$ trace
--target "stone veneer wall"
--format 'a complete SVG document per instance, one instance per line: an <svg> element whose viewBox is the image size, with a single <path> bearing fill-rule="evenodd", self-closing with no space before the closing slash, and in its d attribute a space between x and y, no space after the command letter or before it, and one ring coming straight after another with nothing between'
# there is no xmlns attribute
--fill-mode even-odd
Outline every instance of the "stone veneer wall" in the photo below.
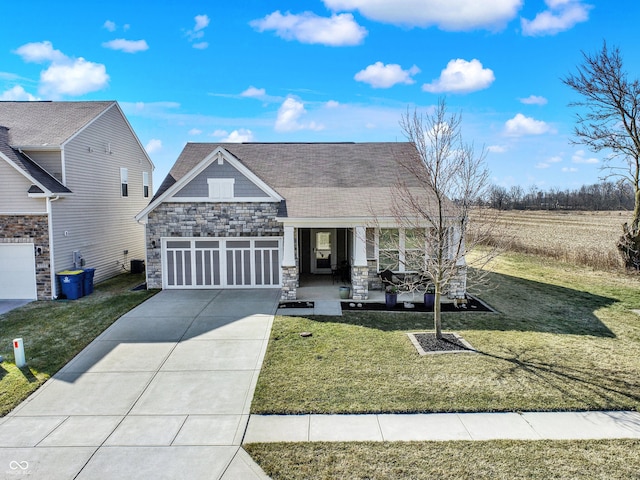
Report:
<svg viewBox="0 0 640 480"><path fill-rule="evenodd" d="M37 296L38 300L52 299L52 275L50 263L50 248L48 222L48 215L0 215L0 243L34 243L37 253L35 259L35 263L37 291Z"/></svg>
<svg viewBox="0 0 640 480"><path fill-rule="evenodd" d="M252 203L216 203L204 202L195 204L183 203L168 203L161 204L148 215L148 222L146 226L147 258L146 262L147 280L147 288L162 288L161 237L256 237L283 236L283 226L275 220L277 212L278 204L270 202Z"/></svg>
<svg viewBox="0 0 640 480"><path fill-rule="evenodd" d="M281 301L287 301L296 300L297 296L297 290L299 278L298 273L298 268L295 266L291 266L287 267L282 267L282 286Z"/></svg>
<svg viewBox="0 0 640 480"><path fill-rule="evenodd" d="M351 271L352 293L352 299L357 300L368 300L369 266L352 266Z"/></svg>
<svg viewBox="0 0 640 480"><path fill-rule="evenodd" d="M383 286L382 281L377 271L377 261L374 259L367 260L369 272L368 273L368 290L383 290Z"/></svg>
<svg viewBox="0 0 640 480"><path fill-rule="evenodd" d="M456 276L450 280L448 287L447 296L452 299L464 299L466 296L466 285L467 267L463 266L457 268Z"/></svg>

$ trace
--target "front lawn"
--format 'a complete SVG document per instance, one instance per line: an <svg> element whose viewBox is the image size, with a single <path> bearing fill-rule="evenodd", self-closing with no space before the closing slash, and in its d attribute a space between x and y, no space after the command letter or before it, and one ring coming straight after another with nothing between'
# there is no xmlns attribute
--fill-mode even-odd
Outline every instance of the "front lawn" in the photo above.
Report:
<svg viewBox="0 0 640 480"><path fill-rule="evenodd" d="M541 441L425 442L343 443L251 444L243 446L273 480L360 479L375 480L398 479L414 480L423 479L485 479L498 480L529 479L596 479L619 480L637 478L640 470L639 440L607 440L603 441Z"/></svg>
<svg viewBox="0 0 640 480"><path fill-rule="evenodd" d="M44 301L34 302L0 316L0 353L5 359L0 365L0 416L6 414L68 362L97 336L122 315L154 294L155 292L146 290L132 291L132 288L144 282L144 275L123 274L110 280L97 284L93 294L76 300ZM19 369L15 366L13 353L12 342L14 338L23 338L27 363L26 367Z"/></svg>
<svg viewBox="0 0 640 480"><path fill-rule="evenodd" d="M343 317L276 317L269 345L252 404L252 413L323 413L525 411L636 409L640 406L640 317L631 309L640 309L640 280L635 277L593 271L523 255L505 255L495 265L491 280L494 288L481 294L482 299L498 310L497 314L471 312L443 314L444 330L458 332L477 349L479 353L419 356L407 337L405 332L429 330L432 316L418 313L346 312ZM299 332L312 332L312 337L302 338Z"/></svg>

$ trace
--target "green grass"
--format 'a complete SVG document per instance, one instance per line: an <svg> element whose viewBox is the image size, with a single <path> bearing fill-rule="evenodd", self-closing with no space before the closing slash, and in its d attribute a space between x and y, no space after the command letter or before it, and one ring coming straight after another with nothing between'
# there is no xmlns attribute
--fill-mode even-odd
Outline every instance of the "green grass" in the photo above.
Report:
<svg viewBox="0 0 640 480"><path fill-rule="evenodd" d="M251 444L243 446L273 480L298 479L312 480L329 479L357 479L376 480L399 479L411 480L420 479L482 479L501 480L524 479L605 479L610 480L640 478L640 440L607 440L603 441L503 441L461 442L324 443Z"/></svg>
<svg viewBox="0 0 640 480"><path fill-rule="evenodd" d="M135 275L125 274L96 285L93 294L77 300L43 301L34 302L0 316L0 353L6 358L0 365L0 416L6 414L69 361L97 336L122 315L154 294L151 290L131 291L133 287L144 282L144 275ZM13 338L23 338L27 363L26 367L19 369L15 366L12 344Z"/></svg>
<svg viewBox="0 0 640 480"><path fill-rule="evenodd" d="M497 262L491 275L492 288L481 297L498 310L498 314L474 313L443 314L444 330L458 332L477 349L480 353L419 356L405 334L409 331L423 331L431 328L432 315L415 313L349 312L342 317L276 317L269 345L252 406L252 413L320 413L530 411L636 409L640 406L640 317L630 310L640 308L640 283L639 278L593 271L523 255L506 255ZM299 332L313 332L311 337L301 338Z"/></svg>

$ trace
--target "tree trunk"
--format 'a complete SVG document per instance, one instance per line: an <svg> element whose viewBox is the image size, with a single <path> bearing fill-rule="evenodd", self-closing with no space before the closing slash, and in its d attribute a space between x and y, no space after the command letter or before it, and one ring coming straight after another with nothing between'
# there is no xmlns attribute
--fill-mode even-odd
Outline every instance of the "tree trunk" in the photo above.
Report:
<svg viewBox="0 0 640 480"><path fill-rule="evenodd" d="M434 325L435 335L437 339L442 339L441 311L441 305L440 301L441 297L441 293L440 289L436 287L434 301L434 305L433 309L434 315Z"/></svg>
<svg viewBox="0 0 640 480"><path fill-rule="evenodd" d="M619 239L617 243L617 247L622 257L626 269L636 271L640 270L640 231L636 228L631 228L625 223L623 226L623 234Z"/></svg>

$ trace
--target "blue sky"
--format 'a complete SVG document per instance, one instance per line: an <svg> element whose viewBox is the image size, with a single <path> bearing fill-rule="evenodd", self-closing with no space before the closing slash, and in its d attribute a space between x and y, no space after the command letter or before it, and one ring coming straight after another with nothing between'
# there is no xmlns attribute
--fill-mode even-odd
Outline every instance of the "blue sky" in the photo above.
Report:
<svg viewBox="0 0 640 480"><path fill-rule="evenodd" d="M322 141L404 141L398 122L408 108L428 113L441 95L445 97L450 111L462 113L464 139L486 149L492 183L507 187L570 188L599 181L604 154L595 154L570 142L576 111L567 105L577 97L560 81L581 62L581 51L592 53L600 49L603 41L621 49L630 76L639 78L640 60L637 50L637 25L640 18L640 3L635 0L415 0L253 0L233 2L175 1L140 2L116 0L97 2L28 0L24 2L2 2L3 29L0 39L0 100L117 100L156 166L153 183L158 186L187 142L244 141L273 142Z"/></svg>

